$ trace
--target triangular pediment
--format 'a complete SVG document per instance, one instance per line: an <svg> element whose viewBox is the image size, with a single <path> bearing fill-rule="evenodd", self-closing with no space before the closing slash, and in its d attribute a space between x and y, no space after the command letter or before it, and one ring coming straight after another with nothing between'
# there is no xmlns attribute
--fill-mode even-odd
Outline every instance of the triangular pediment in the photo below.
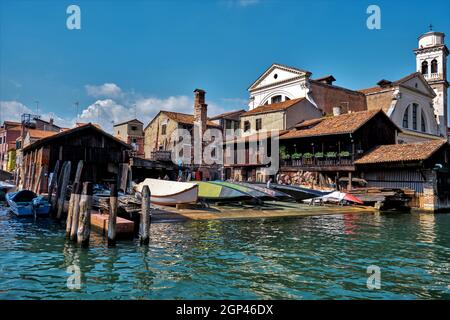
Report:
<svg viewBox="0 0 450 320"><path fill-rule="evenodd" d="M270 66L247 90L252 91L260 88L278 84L278 83L285 82L304 76L309 76L311 73L308 71L275 63Z"/></svg>
<svg viewBox="0 0 450 320"><path fill-rule="evenodd" d="M413 90L422 92L427 95L432 96L434 97L435 95L434 91L423 76L423 75L417 72L403 78L395 82L399 85L409 88Z"/></svg>

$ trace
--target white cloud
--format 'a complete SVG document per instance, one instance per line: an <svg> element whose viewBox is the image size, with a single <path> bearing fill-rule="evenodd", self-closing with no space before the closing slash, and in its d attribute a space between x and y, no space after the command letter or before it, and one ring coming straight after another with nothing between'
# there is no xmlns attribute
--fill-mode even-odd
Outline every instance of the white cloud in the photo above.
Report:
<svg viewBox="0 0 450 320"><path fill-rule="evenodd" d="M2 122L6 120L13 121L20 121L22 113L32 113L31 109L30 109L26 106L20 102L16 101L0 101L0 114L1 122L4 123Z"/></svg>
<svg viewBox="0 0 450 320"><path fill-rule="evenodd" d="M85 88L88 95L97 98L101 97L108 98L116 98L121 96L122 92L121 88L117 85L113 83L105 83L103 84L98 86L94 85L85 85Z"/></svg>

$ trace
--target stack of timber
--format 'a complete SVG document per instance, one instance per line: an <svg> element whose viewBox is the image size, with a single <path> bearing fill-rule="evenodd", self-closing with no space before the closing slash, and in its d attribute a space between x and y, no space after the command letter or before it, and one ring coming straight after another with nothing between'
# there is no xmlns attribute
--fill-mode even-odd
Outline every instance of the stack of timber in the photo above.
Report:
<svg viewBox="0 0 450 320"><path fill-rule="evenodd" d="M364 204L373 206L379 210L391 210L406 211L410 211L411 207L409 205L415 194L414 190L408 189L386 188L375 188L361 188L352 190L350 193L356 196L364 202Z"/></svg>

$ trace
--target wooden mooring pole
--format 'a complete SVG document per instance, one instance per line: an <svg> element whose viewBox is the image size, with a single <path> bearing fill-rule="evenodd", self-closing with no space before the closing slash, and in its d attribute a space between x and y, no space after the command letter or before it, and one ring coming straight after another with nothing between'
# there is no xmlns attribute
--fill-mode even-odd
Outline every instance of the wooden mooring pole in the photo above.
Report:
<svg viewBox="0 0 450 320"><path fill-rule="evenodd" d="M56 163L51 179L49 188L48 193L48 199L49 203L52 203L52 199L54 187L55 187L58 175L58 173L60 165L60 160L57 160Z"/></svg>
<svg viewBox="0 0 450 320"><path fill-rule="evenodd" d="M83 189L82 194L80 198L79 220L78 225L77 238L77 242L83 247L89 247L90 229L90 222L92 202L93 186L91 182L83 182Z"/></svg>
<svg viewBox="0 0 450 320"><path fill-rule="evenodd" d="M62 173L62 179L61 188L59 188L59 192L60 192L58 199L57 218L57 219L61 219L62 218L62 214L64 210L64 206L66 197L68 183L69 183L71 168L71 162L67 161L64 166L64 170Z"/></svg>
<svg viewBox="0 0 450 320"><path fill-rule="evenodd" d="M142 196L141 213L140 220L139 237L141 245L143 244L147 244L149 243L149 239L150 217L151 212L150 205L150 198L151 196L149 187L145 185L142 190Z"/></svg>
<svg viewBox="0 0 450 320"><path fill-rule="evenodd" d="M70 231L70 240L76 242L77 240L78 223L79 219L80 202L81 192L83 185L82 183L78 183L77 182L76 187L73 191L74 198L73 201L72 215Z"/></svg>
<svg viewBox="0 0 450 320"><path fill-rule="evenodd" d="M75 197L75 190L78 189L78 184L79 183L75 182L72 187L72 192L70 197L69 204L68 213L66 223L66 238L70 238L71 229L72 227L73 213Z"/></svg>
<svg viewBox="0 0 450 320"><path fill-rule="evenodd" d="M109 218L108 225L108 246L115 246L116 242L116 224L117 220L118 202L118 192L116 183L111 185L110 196Z"/></svg>

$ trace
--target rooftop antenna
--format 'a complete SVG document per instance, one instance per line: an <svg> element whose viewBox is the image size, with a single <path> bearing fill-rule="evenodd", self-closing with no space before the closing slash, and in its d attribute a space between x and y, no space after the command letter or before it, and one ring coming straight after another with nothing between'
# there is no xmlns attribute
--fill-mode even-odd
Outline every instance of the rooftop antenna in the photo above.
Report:
<svg viewBox="0 0 450 320"><path fill-rule="evenodd" d="M39 101L36 100L35 102L36 104L36 115L39 116Z"/></svg>
<svg viewBox="0 0 450 320"><path fill-rule="evenodd" d="M433 26L430 22L429 29L431 31L433 31Z"/></svg>
<svg viewBox="0 0 450 320"><path fill-rule="evenodd" d="M77 101L73 104L75 104L76 112L76 122L78 122L79 105L79 102Z"/></svg>
<svg viewBox="0 0 450 320"><path fill-rule="evenodd" d="M135 104L133 105L134 109L134 119L137 119L137 105Z"/></svg>

